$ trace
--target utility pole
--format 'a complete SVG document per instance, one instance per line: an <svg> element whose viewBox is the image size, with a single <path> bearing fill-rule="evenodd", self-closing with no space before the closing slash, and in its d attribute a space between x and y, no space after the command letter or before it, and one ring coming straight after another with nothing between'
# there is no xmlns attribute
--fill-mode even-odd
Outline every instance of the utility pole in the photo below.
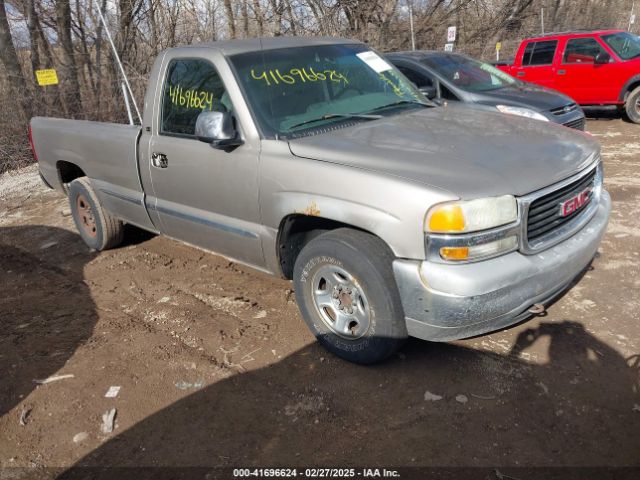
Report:
<svg viewBox="0 0 640 480"><path fill-rule="evenodd" d="M541 13L540 17L541 23L541 31L544 36L545 31L544 26L544 7L541 7Z"/></svg>
<svg viewBox="0 0 640 480"><path fill-rule="evenodd" d="M636 0L632 1L631 11L630 14L628 27L628 31L631 31L632 25L633 24L635 23L635 15L634 13L635 1Z"/></svg>
<svg viewBox="0 0 640 480"><path fill-rule="evenodd" d="M408 5L410 28L411 38L412 50L415 51L415 41L414 26L413 17L412 6L412 2L410 1L409 0Z"/></svg>

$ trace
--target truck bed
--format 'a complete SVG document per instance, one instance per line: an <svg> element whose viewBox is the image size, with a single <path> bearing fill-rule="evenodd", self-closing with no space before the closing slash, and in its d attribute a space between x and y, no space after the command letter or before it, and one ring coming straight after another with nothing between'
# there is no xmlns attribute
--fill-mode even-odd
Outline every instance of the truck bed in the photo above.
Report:
<svg viewBox="0 0 640 480"><path fill-rule="evenodd" d="M64 191L64 182L60 175L61 168L64 169L64 161L78 166L90 180L106 209L117 213L122 219L145 228L153 229L144 205L144 196L138 169L137 148L141 127L134 125L40 117L34 117L31 122L32 136L42 175L47 183L57 190Z"/></svg>

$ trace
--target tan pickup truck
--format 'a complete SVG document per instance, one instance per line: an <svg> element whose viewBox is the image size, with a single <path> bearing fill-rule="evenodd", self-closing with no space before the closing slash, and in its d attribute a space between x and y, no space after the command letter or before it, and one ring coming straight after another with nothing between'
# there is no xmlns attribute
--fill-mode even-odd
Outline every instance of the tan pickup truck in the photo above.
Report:
<svg viewBox="0 0 640 480"><path fill-rule="evenodd" d="M126 223L216 252L246 265L293 280L297 301L305 322L323 345L344 359L370 364L394 353L408 336L441 342L493 331L527 318L560 293L589 265L605 232L611 201L603 187L599 145L585 133L539 121L455 106L435 107L391 63L362 43L340 39L271 38L232 41L168 49L155 61L145 100L142 125L124 125L35 117L31 122L32 141L44 182L69 196L75 222L84 241L97 251L118 246Z"/></svg>

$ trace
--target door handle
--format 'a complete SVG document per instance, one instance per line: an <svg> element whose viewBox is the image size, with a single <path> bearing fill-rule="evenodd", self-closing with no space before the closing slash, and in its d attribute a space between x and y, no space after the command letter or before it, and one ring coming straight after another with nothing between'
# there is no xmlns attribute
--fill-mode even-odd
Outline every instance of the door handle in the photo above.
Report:
<svg viewBox="0 0 640 480"><path fill-rule="evenodd" d="M561 69L557 71L557 74L560 75L564 75L566 74L566 70L562 69Z"/></svg>
<svg viewBox="0 0 640 480"><path fill-rule="evenodd" d="M152 155L151 162L152 160L152 165L157 168L167 168L168 166L168 159L166 155L162 153L153 152Z"/></svg>
<svg viewBox="0 0 640 480"><path fill-rule="evenodd" d="M523 71L518 71L517 74L518 77L522 77L525 76L525 72Z"/></svg>

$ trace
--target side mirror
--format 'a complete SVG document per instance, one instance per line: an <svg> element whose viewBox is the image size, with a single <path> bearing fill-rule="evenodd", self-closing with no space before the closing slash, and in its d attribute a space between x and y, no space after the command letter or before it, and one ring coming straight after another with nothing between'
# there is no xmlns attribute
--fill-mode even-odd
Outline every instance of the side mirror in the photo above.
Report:
<svg viewBox="0 0 640 480"><path fill-rule="evenodd" d="M436 87L432 85L433 86L424 86L420 88L419 87L419 91L425 95L429 100L434 100L437 96L437 89Z"/></svg>
<svg viewBox="0 0 640 480"><path fill-rule="evenodd" d="M607 64L610 62L611 58L610 54L606 52L601 52L596 55L594 63L597 64Z"/></svg>
<svg viewBox="0 0 640 480"><path fill-rule="evenodd" d="M234 126L231 114L227 112L211 111L202 111L197 118L195 128L195 135L198 140L211 144L214 148L223 149L243 144L242 140L238 137L238 133Z"/></svg>

